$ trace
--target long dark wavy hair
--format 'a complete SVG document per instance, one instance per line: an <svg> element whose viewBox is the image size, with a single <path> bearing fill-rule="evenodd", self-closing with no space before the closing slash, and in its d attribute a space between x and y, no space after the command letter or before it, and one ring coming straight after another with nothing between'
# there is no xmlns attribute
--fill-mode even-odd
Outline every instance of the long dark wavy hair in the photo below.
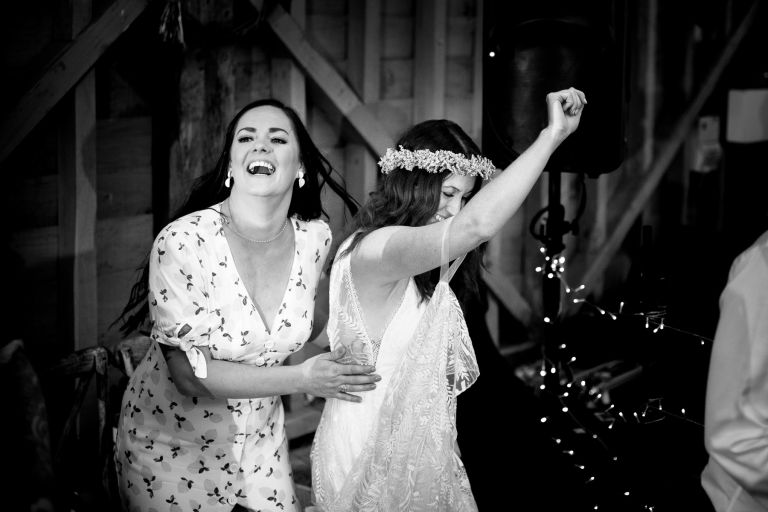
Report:
<svg viewBox="0 0 768 512"><path fill-rule="evenodd" d="M442 191L442 183L450 175L449 171L430 173L415 167L412 171L397 169L383 176L369 199L352 220L343 239L357 231L352 241L342 255L350 253L366 235L378 228L391 225L410 226L424 226L431 221L438 210ZM411 150L447 150L467 156L482 156L480 149L461 127L450 120L427 120L415 125L400 137L395 146ZM451 286L462 304L478 295L478 283L486 244L469 252L456 275L451 282ZM439 278L439 267L414 277L422 301L431 297ZM477 178L470 197L479 190L482 181Z"/></svg>
<svg viewBox="0 0 768 512"><path fill-rule="evenodd" d="M211 207L229 197L230 191L224 184L227 177L230 160L230 149L233 142L237 125L241 117L247 112L257 107L270 106L280 109L289 119L298 141L300 162L303 163L305 184L300 188L294 179L293 193L288 212L289 217L295 215L303 221L314 220L328 214L322 209L321 190L326 184L340 197L353 215L358 211L359 205L346 191L345 187L333 178L333 167L317 148L297 113L293 109L274 99L262 99L247 104L234 116L227 127L220 155L213 169L196 179L186 200L182 205L171 217L171 222L190 213ZM140 276L132 287L129 299L121 314L112 325L122 321L120 331L126 336L141 328L148 317L149 312L147 298L148 294L149 260L148 255L140 268Z"/></svg>

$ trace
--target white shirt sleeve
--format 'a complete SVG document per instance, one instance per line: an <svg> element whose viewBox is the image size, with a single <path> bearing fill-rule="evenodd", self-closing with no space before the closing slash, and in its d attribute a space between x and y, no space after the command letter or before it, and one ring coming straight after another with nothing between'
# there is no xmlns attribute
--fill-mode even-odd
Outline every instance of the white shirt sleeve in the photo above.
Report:
<svg viewBox="0 0 768 512"><path fill-rule="evenodd" d="M705 444L711 458L745 491L756 498L768 498L768 232L733 262L727 284L720 298L721 311L711 357L706 398L705 427Z"/></svg>

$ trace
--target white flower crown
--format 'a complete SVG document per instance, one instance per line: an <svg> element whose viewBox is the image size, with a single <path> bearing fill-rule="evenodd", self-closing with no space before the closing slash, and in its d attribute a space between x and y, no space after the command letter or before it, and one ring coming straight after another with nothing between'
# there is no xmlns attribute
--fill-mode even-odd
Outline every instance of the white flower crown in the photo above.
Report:
<svg viewBox="0 0 768 512"><path fill-rule="evenodd" d="M479 176L485 180L490 179L497 170L492 161L485 157L473 155L468 158L461 154L445 150L438 150L434 151L425 149L411 151L400 146L398 150L391 148L387 149L385 155L379 160L378 164L383 174L387 174L396 169L402 169L410 171L417 167L431 173L437 173L448 171L458 175Z"/></svg>

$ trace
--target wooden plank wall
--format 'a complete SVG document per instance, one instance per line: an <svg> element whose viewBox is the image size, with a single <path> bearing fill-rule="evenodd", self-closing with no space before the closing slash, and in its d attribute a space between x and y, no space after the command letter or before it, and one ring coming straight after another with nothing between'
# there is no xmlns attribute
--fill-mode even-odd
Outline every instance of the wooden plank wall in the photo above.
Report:
<svg viewBox="0 0 768 512"><path fill-rule="evenodd" d="M24 290L18 300L29 341L37 347L56 346L49 354L62 354L76 346L64 326L76 314L87 322L77 346L116 341L119 333L108 327L126 301L137 267L151 244L153 232L152 110L118 71L119 52L107 53L96 66L94 87L83 100L95 101L95 114L82 107L78 116L89 118L88 124L66 119L63 104L52 111L1 165L8 182L3 198L10 220L6 240L23 261ZM480 143L482 132L482 0L293 0L288 10L311 44L348 83L386 133L394 139L415 122L426 117L446 117L457 122ZM212 167L220 149L226 124L241 106L258 98L277 97L293 105L305 120L312 137L360 201L377 183L376 158L325 94L303 71L264 22L248 35L235 33L243 19L254 15L251 6L232 0L184 2L186 20L201 33L216 36L194 40L184 53L180 81L178 137L171 143L168 182L171 211L180 203L193 180ZM674 71L684 64L685 52L665 52L665 75L656 76L657 54L677 29L671 24L659 24L658 34L652 30L658 12L639 4L630 11L630 40L641 42L630 47L632 109L627 122L631 148L621 170L588 182L588 209L581 223L582 233L566 238L568 253L580 253L573 276L602 244L610 229L608 200L625 174L641 174L653 152L652 138L658 138L657 115L663 109L667 117L679 114L668 100L679 96ZM1 86L11 99L19 97L41 63L60 52L66 41L57 22L59 13L33 13L20 6L1 26L10 42L2 63L13 78ZM522 208L490 246L491 267L514 284L536 311L541 298L539 276L532 271L542 258L527 229L531 218L547 201L544 176ZM80 235L94 247L96 284L85 290L86 304L78 306L73 278L63 275L61 256ZM65 179L66 146L74 144L92 155L78 157L90 171L80 175L92 190L83 192ZM346 221L341 204L331 193L324 199L338 238ZM562 195L569 220L577 207L577 179L566 175ZM628 261L620 256L610 269L619 281L626 273ZM489 315L495 334L505 321L494 304ZM75 214L91 219L67 225L66 214L76 204ZM89 132L62 131L62 127L91 127ZM75 137L76 142L62 142L60 132Z"/></svg>

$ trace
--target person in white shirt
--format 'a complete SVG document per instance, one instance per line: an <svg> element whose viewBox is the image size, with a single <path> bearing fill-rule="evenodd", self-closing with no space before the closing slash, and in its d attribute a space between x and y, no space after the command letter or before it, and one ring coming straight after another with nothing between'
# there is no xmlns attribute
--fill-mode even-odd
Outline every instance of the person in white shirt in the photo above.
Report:
<svg viewBox="0 0 768 512"><path fill-rule="evenodd" d="M747 512L768 511L768 230L756 242L738 256L732 264L727 284L720 297L720 314L711 358L707 387L705 417L705 445L710 457L701 477L702 485L717 512Z"/></svg>

